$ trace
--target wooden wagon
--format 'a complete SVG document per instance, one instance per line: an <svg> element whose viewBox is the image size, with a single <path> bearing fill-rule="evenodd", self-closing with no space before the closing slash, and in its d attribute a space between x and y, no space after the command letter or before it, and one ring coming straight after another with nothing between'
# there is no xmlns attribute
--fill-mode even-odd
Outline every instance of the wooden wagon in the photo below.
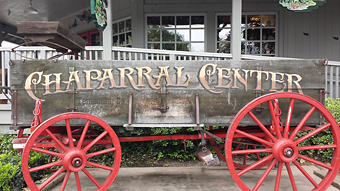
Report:
<svg viewBox="0 0 340 191"><path fill-rule="evenodd" d="M234 61L101 61L34 60L32 61L13 61L10 67L11 79L13 127L20 130L19 139L14 140L14 146L22 151L22 171L28 187L32 190L41 190L62 172L67 172L60 190L64 190L70 175L75 176L78 191L82 189L78 174L81 170L101 190L107 190L116 178L121 162L121 151L120 142L177 139L201 139L198 154L209 166L217 161L210 152L211 149L227 164L230 172L235 181L242 190L257 190L265 180L270 171L277 165L276 182L272 183L275 190L279 190L282 170L288 171L292 190L298 190L291 169L291 164L295 165L311 183L315 190L326 190L339 172L340 164L340 132L338 124L329 111L323 106L325 81L324 74L324 66L322 60ZM150 127L194 127L196 134L183 134L131 137L117 137L112 127L124 127L128 130ZM316 182L299 163L301 158L329 171L320 182ZM324 150L333 148L334 152L331 163L327 163L302 154L306 150ZM328 145L307 145L301 144L315 135L328 130L334 141ZM260 168L267 168L255 185L246 185L242 175ZM104 169L110 172L105 182L99 182L84 168L89 166ZM32 177L35 172L53 168L55 173L41 184L37 186ZM29 163L30 157L39 152L49 157L48 163L36 166ZM102 165L90 159L112 152L111 165ZM28 138L22 135L23 128L31 128L32 133Z"/></svg>

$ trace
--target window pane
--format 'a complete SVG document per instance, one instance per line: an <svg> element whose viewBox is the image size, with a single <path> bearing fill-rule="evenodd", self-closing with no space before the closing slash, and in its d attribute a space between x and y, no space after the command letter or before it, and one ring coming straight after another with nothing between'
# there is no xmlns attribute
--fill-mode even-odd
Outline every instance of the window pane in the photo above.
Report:
<svg viewBox="0 0 340 191"><path fill-rule="evenodd" d="M262 36L262 40L275 40L275 29L263 29L262 34L263 32Z"/></svg>
<svg viewBox="0 0 340 191"><path fill-rule="evenodd" d="M126 31L132 30L131 19L127 19L129 20L126 20Z"/></svg>
<svg viewBox="0 0 340 191"><path fill-rule="evenodd" d="M121 33L125 31L124 21L120 22L119 23L119 32Z"/></svg>
<svg viewBox="0 0 340 191"><path fill-rule="evenodd" d="M192 29L191 32L191 41L204 41L204 29Z"/></svg>
<svg viewBox="0 0 340 191"><path fill-rule="evenodd" d="M162 41L169 42L174 42L175 40L175 30L162 30Z"/></svg>
<svg viewBox="0 0 340 191"><path fill-rule="evenodd" d="M163 43L163 49L166 50L175 50L175 44L173 43Z"/></svg>
<svg viewBox="0 0 340 191"><path fill-rule="evenodd" d="M204 43L191 43L191 52L204 52Z"/></svg>
<svg viewBox="0 0 340 191"><path fill-rule="evenodd" d="M231 29L217 29L217 37L218 35L217 41L230 41L231 39Z"/></svg>
<svg viewBox="0 0 340 191"><path fill-rule="evenodd" d="M159 41L160 41L160 30L148 30L148 42Z"/></svg>
<svg viewBox="0 0 340 191"><path fill-rule="evenodd" d="M261 16L259 15L248 15L247 17L247 21L248 27L260 27L261 25Z"/></svg>
<svg viewBox="0 0 340 191"><path fill-rule="evenodd" d="M221 42L217 44L217 53L230 53L230 43L228 42Z"/></svg>
<svg viewBox="0 0 340 191"><path fill-rule="evenodd" d="M113 36L113 46L118 46L119 45L118 42L118 36L116 35L117 36Z"/></svg>
<svg viewBox="0 0 340 191"><path fill-rule="evenodd" d="M241 54L245 54L245 42L241 42Z"/></svg>
<svg viewBox="0 0 340 191"><path fill-rule="evenodd" d="M173 16L163 16L162 19L162 26L165 28L175 28L175 17Z"/></svg>
<svg viewBox="0 0 340 191"><path fill-rule="evenodd" d="M158 43L148 43L148 49L160 49L160 44Z"/></svg>
<svg viewBox="0 0 340 191"><path fill-rule="evenodd" d="M177 23L176 27L179 28L189 28L189 16L177 16L176 19L177 19Z"/></svg>
<svg viewBox="0 0 340 191"><path fill-rule="evenodd" d="M262 15L262 26L269 27L274 27L276 22L276 20L275 15Z"/></svg>
<svg viewBox="0 0 340 191"><path fill-rule="evenodd" d="M182 51L189 51L189 47L190 43L177 43L176 46L177 50Z"/></svg>
<svg viewBox="0 0 340 191"><path fill-rule="evenodd" d="M116 22L114 25L113 23L113 34L119 33L118 32L118 26Z"/></svg>
<svg viewBox="0 0 340 191"><path fill-rule="evenodd" d="M248 42L247 45L247 54L260 54L260 42Z"/></svg>
<svg viewBox="0 0 340 191"><path fill-rule="evenodd" d="M265 54L275 54L275 42L266 42L262 43L262 53Z"/></svg>
<svg viewBox="0 0 340 191"><path fill-rule="evenodd" d="M100 37L99 33L93 33L95 34L91 34L91 46L99 46L100 44Z"/></svg>
<svg viewBox="0 0 340 191"><path fill-rule="evenodd" d="M260 40L260 29L247 29L247 40Z"/></svg>
<svg viewBox="0 0 340 191"><path fill-rule="evenodd" d="M127 40L126 44L131 44L132 42L132 32L128 32L130 33L126 33L126 39L127 37L126 41Z"/></svg>
<svg viewBox="0 0 340 191"><path fill-rule="evenodd" d="M156 16L148 16L147 18L147 22L148 28L159 28L160 26L160 17Z"/></svg>
<svg viewBox="0 0 340 191"><path fill-rule="evenodd" d="M119 45L121 46L125 45L125 34L121 34L120 36L119 34Z"/></svg>
<svg viewBox="0 0 340 191"><path fill-rule="evenodd" d="M190 41L189 36L189 29L185 30L177 30L176 40L179 41Z"/></svg>
<svg viewBox="0 0 340 191"><path fill-rule="evenodd" d="M232 27L231 26L231 16L218 16L217 20L218 28Z"/></svg>
<svg viewBox="0 0 340 191"><path fill-rule="evenodd" d="M204 28L204 16L191 16L191 27L194 28Z"/></svg>

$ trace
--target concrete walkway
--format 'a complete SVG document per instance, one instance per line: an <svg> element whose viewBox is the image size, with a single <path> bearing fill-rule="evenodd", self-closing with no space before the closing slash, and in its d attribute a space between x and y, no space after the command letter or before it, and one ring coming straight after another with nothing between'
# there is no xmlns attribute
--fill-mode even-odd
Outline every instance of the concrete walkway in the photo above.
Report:
<svg viewBox="0 0 340 191"><path fill-rule="evenodd" d="M203 191L240 190L228 171L227 167L219 166L221 167L153 167L121 168L116 179L109 189L113 191L189 191L194 190ZM298 189L302 191L312 190L314 187L296 167L292 166L293 173ZM265 169L253 171L242 176L243 181L251 188L255 185L265 170ZM259 190L264 190L266 191L273 190L275 184L276 174L276 170L273 169ZM84 173L79 173L83 191L95 191L97 188L87 177ZM291 191L292 189L287 172L283 169L280 186L280 191ZM108 174L107 171L99 169L88 169L89 172L95 177L98 182L102 183ZM304 166L305 170L311 175L316 182L320 182L321 180L313 171L323 173L323 172L315 166ZM68 182L65 190L70 191L76 191L76 183L73 173ZM55 187L47 189L53 191L59 191L62 183L58 183ZM326 191L337 191L338 189L332 186L330 186ZM340 176L339 174L335 182L340 182Z"/></svg>

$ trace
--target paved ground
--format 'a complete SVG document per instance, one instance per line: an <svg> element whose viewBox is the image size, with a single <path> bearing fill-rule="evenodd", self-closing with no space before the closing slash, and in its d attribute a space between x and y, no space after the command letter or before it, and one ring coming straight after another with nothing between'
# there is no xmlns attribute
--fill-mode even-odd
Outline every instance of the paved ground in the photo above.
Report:
<svg viewBox="0 0 340 191"><path fill-rule="evenodd" d="M215 167L155 167L121 168L116 179L109 190L120 191L188 191L193 190L197 191L204 190L214 191L221 190L240 190L232 178L226 166ZM303 191L310 190L314 188L310 182L300 172L295 166L292 166L294 176L298 189ZM244 181L251 186L254 186L265 170L260 169L246 174L242 176ZM276 170L273 170L269 175L264 183L259 190L263 190L268 191L273 189L275 182L276 174ZM84 191L91 191L96 190L95 185L87 178L85 174L80 173L81 184ZM280 191L288 191L292 190L288 175L285 170L283 172L280 187ZM87 169L100 183L103 182L107 175L107 171L98 169ZM314 166L309 166L304 168L313 178L317 182L322 180L312 172L316 171L324 173ZM68 182L65 190L70 191L77 191L74 176L71 176ZM53 188L48 188L48 190L55 191L60 191L61 182ZM337 191L338 189L332 186L330 186L326 191ZM337 178L336 182L340 182L340 173Z"/></svg>

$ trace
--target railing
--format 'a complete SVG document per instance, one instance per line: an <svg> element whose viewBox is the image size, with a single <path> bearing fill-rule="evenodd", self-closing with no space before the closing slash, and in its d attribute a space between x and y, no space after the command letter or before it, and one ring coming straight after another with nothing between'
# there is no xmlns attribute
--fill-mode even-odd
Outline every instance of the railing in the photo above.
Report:
<svg viewBox="0 0 340 191"><path fill-rule="evenodd" d="M172 51L147 49L134 48L116 47L112 47L112 60L229 60L232 58L232 54L227 54L200 52ZM326 73L325 77L326 81L325 87L327 92L330 93L325 97L339 98L340 94L339 86L340 86L339 74L340 62L335 62L329 61L326 67ZM39 46L31 47L22 47L15 49L17 53L26 57L37 59L46 59L60 54L53 49ZM10 59L15 60L21 60L23 57L10 52L10 48L0 48L1 68L5 68L5 72L0 71L0 86L7 86L10 82L9 69L8 64ZM80 52L76 55L65 55L58 58L58 60L102 60L103 50L103 46L88 46L85 51ZM242 60L270 60L289 59L293 60L297 58L270 57L247 55L242 55ZM0 94L0 101L6 99L5 95Z"/></svg>
<svg viewBox="0 0 340 191"><path fill-rule="evenodd" d="M326 97L336 98L340 98L339 96L340 94L339 88L340 84L339 78L340 74L339 69L340 71L340 62L329 61L327 67L326 65L326 69L325 73L326 73L325 77L326 83L325 87L326 91L330 94L326 94Z"/></svg>

